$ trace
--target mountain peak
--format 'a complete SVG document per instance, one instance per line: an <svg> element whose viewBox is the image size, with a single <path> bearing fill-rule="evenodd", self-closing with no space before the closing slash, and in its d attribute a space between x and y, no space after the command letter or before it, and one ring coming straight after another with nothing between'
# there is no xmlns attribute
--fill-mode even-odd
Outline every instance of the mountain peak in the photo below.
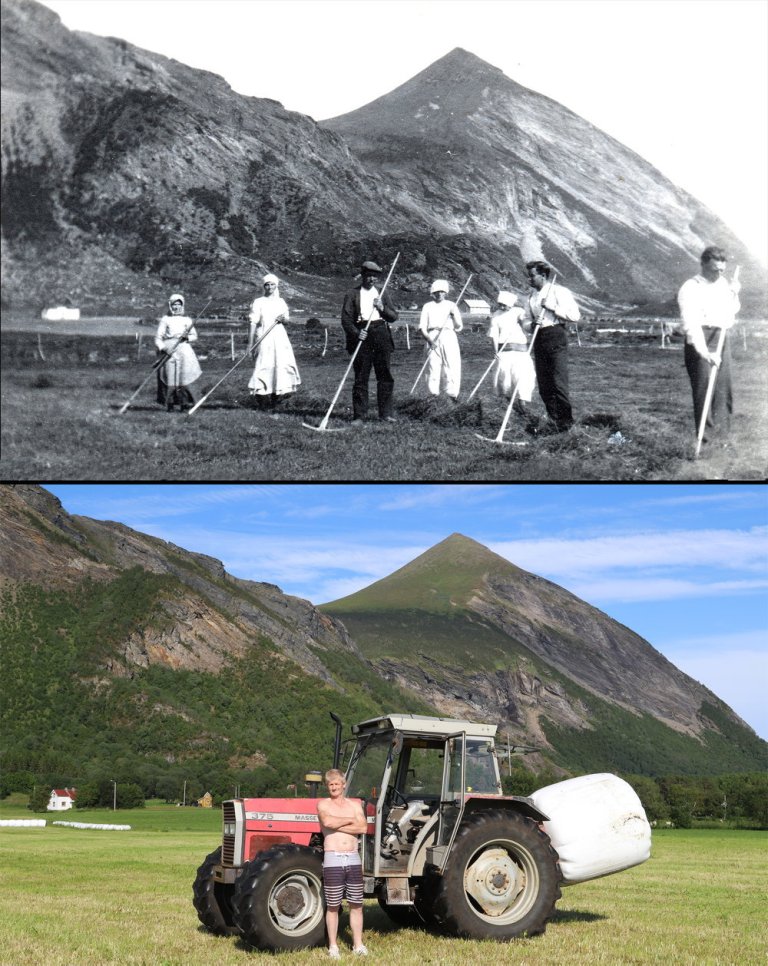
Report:
<svg viewBox="0 0 768 966"><path fill-rule="evenodd" d="M482 587L488 575L501 575L513 579L524 572L477 541L455 532L436 544L390 575L353 594L322 606L332 608L334 612L365 610L383 610L419 608L431 611L450 612L461 606Z"/></svg>

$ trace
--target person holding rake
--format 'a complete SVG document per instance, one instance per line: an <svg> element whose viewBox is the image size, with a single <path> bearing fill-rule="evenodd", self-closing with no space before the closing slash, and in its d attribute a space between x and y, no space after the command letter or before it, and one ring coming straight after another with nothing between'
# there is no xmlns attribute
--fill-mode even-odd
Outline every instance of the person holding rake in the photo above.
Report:
<svg viewBox="0 0 768 966"><path fill-rule="evenodd" d="M354 355L353 414L352 426L362 426L368 410L368 386L372 367L377 378L377 400L379 419L386 422L395 422L393 411L394 378L389 364L394 345L389 323L397 320L399 314L388 292L383 289L381 295L375 284L382 271L381 267L373 260L365 260L361 266L359 282L345 294L341 314L341 323L345 334L347 353Z"/></svg>
<svg viewBox="0 0 768 966"><path fill-rule="evenodd" d="M511 399L517 387L517 396L512 408L521 416L527 415L527 405L530 404L536 377L533 363L527 349L527 339L521 323L526 311L516 304L517 300L516 294L506 291L500 291L496 299L499 309L492 317L489 333L497 358L497 365L494 386L495 393Z"/></svg>
<svg viewBox="0 0 768 966"><path fill-rule="evenodd" d="M719 246L708 246L700 256L700 273L686 281L679 290L678 301L682 319L682 329L685 336L684 361L691 384L695 422L699 435L699 444L712 444L717 436L722 444L729 429L733 405L730 344L727 332L735 325L735 316L740 307L738 271L730 283L725 277L727 254Z"/></svg>
<svg viewBox="0 0 768 966"><path fill-rule="evenodd" d="M184 297L181 293L173 293L168 300L170 314L161 317L155 338L155 345L161 358L167 356L157 370L157 401L170 412L177 404L180 411L187 411L196 403L190 386L203 374L196 355L190 343L197 341L198 336L192 320L185 314Z"/></svg>
<svg viewBox="0 0 768 966"><path fill-rule="evenodd" d="M528 299L526 310L526 322L536 328L533 355L540 396L545 405L554 432L568 431L574 423L569 396L566 323L578 321L581 317L579 309L571 292L563 286L555 284L551 268L545 261L532 261L525 264L529 282L534 291Z"/></svg>
<svg viewBox="0 0 768 966"><path fill-rule="evenodd" d="M456 333L462 331L463 325L462 317L458 306L447 298L449 284L446 280L438 279L433 282L430 289L431 301L424 304L421 313L419 330L428 347L427 388L431 396L438 396L442 390L455 402L458 398L461 380L461 356Z"/></svg>
<svg viewBox="0 0 768 966"><path fill-rule="evenodd" d="M270 273L263 277L264 295L255 299L251 306L248 351L252 351L258 341L258 348L253 373L248 383L248 387L260 410L267 412L274 418L278 417L276 410L279 402L295 391L300 384L301 380L292 347L283 323L289 319L288 306L279 293L279 279Z"/></svg>

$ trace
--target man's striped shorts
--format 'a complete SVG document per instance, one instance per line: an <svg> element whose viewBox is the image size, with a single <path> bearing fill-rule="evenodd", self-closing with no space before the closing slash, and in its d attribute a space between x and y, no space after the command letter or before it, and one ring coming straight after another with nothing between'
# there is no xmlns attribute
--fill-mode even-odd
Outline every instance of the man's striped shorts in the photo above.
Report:
<svg viewBox="0 0 768 966"><path fill-rule="evenodd" d="M324 853L323 872L323 877L326 905L331 908L339 907L345 896L348 903L359 904L363 903L363 878L360 857L356 851L352 853L327 851Z"/></svg>

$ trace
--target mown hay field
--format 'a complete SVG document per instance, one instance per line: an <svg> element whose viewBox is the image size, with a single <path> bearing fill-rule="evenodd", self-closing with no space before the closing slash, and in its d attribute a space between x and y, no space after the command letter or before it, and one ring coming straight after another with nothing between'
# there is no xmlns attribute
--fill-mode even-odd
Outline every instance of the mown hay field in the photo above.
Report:
<svg viewBox="0 0 768 966"><path fill-rule="evenodd" d="M318 963L328 961L324 948L294 953L267 954L249 951L238 938L212 936L199 925L192 903L191 885L199 862L220 842L220 811L159 806L136 811L66 813L50 817L45 829L0 828L0 963L16 966L66 966L115 964L189 966L267 963ZM765 963L768 952L764 924L768 882L765 832L725 830L666 830L655 833L651 860L633 870L566 889L545 935L504 945L438 936L423 930L394 927L374 902L366 902L365 921L369 961L404 966L504 963L543 966L641 964L691 966L745 966ZM84 830L50 826L51 819L131 824L131 832ZM345 959L351 959L348 920L343 912L340 939ZM1 808L2 817L30 817L28 810Z"/></svg>
<svg viewBox="0 0 768 966"><path fill-rule="evenodd" d="M485 325L468 326L461 338L463 362L462 392L458 403L428 397L424 379L410 392L425 357L411 326L409 350L404 327L395 329L395 425L375 420L375 377L371 378L371 420L361 429L350 428L352 373L345 382L325 432L314 432L301 424L320 425L349 363L337 324L328 328L293 325L290 330L302 379L301 390L284 403L278 420L255 410L247 390L250 364L245 360L196 414L166 413L155 402L153 377L124 415L118 411L150 371L155 357L151 330L144 328L127 335L74 335L2 330L2 447L0 469L5 480L412 480L544 480L548 481L749 480L766 478L768 465L768 324L751 323L733 337L736 404L729 444L693 459L695 440L690 392L679 339L662 350L658 331L649 326L623 332L602 332L593 324L570 334L571 393L576 423L569 433L549 437L534 431L544 426L544 407L535 391L530 420L513 415L501 444L493 442L502 423L507 403L493 394L491 372L473 399L467 397L492 359ZM197 385L198 396L212 387L244 351L244 326L228 328L202 324L197 347L204 373Z"/></svg>

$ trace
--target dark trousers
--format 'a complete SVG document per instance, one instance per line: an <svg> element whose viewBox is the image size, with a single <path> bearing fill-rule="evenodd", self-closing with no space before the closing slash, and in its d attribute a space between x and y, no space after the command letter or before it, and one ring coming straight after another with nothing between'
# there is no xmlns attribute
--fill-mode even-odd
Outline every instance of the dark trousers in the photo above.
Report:
<svg viewBox="0 0 768 966"><path fill-rule="evenodd" d="M559 430L567 430L573 423L572 411L568 393L568 374L567 337L564 324L537 328L533 351L535 368L539 393L549 416Z"/></svg>
<svg viewBox="0 0 768 966"><path fill-rule="evenodd" d="M722 351L722 362L716 374L713 394L705 426L703 442L710 441L715 435L728 433L730 429L730 419L733 407L730 340L726 333ZM697 435L700 426L711 372L713 368L710 363L701 357L692 346L686 343L684 349L684 360L691 384L695 424ZM715 351L719 335L719 329L705 330L705 338L710 351Z"/></svg>
<svg viewBox="0 0 768 966"><path fill-rule="evenodd" d="M377 381L377 400L379 417L383 418L392 415L393 408L392 401L394 380L390 370L390 361L393 348L391 335L386 324L369 328L367 337L362 343L354 361L354 371L355 375L352 398L353 404L353 419L363 419L367 415L369 400L368 384L372 367L375 373Z"/></svg>

